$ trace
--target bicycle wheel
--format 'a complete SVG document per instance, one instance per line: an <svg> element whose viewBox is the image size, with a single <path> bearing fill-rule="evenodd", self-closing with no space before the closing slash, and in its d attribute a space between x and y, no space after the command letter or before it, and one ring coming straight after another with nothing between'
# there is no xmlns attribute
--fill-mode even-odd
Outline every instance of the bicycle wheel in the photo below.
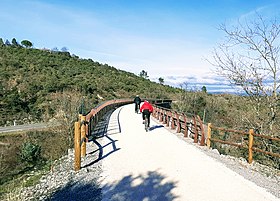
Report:
<svg viewBox="0 0 280 201"><path fill-rule="evenodd" d="M149 129L148 126L148 119L145 115L145 129L147 133Z"/></svg>

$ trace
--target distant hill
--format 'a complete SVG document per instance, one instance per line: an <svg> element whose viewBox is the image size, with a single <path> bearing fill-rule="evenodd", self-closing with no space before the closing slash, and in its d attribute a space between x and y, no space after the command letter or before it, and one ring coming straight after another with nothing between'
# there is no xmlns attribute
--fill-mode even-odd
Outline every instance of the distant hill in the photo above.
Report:
<svg viewBox="0 0 280 201"><path fill-rule="evenodd" d="M130 98L138 94L142 97L157 98L174 98L180 90L174 87L162 85L131 73L120 70L106 64L102 64L91 59L82 59L75 55L72 55L68 52L34 49L36 48L24 47L15 43L11 44L0 44L0 68L1 72L0 79L0 86L2 90L0 90L0 125L2 126L14 120L29 122L30 121L39 121L46 118L50 118L57 113L56 109L52 103L58 100L58 96L66 92L79 99L81 103L83 97L88 110L103 101L111 99Z"/></svg>

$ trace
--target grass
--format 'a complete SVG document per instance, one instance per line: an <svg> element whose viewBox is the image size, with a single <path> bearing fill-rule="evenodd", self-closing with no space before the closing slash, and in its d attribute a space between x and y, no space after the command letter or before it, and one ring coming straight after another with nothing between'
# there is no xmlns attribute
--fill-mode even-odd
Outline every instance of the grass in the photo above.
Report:
<svg viewBox="0 0 280 201"><path fill-rule="evenodd" d="M52 161L58 159L62 156L66 154L69 147L68 134L59 130L55 130L49 129L47 130L19 132L11 133L0 136L0 142L11 144L7 146L0 146L0 200L22 200L18 197L21 188L26 187L32 186L36 185L44 174L51 169ZM22 146L24 142L31 142L37 144L41 147L41 160L37 163L32 165L32 164L22 161L20 155Z"/></svg>
<svg viewBox="0 0 280 201"><path fill-rule="evenodd" d="M40 180L42 176L43 176L45 172L43 171L35 171L37 172L33 172L33 174L30 173L26 173L22 175L18 175L13 178L13 179L6 182L0 186L0 199L3 200L21 200L20 197L20 192L22 188L27 187L33 186L37 184Z"/></svg>

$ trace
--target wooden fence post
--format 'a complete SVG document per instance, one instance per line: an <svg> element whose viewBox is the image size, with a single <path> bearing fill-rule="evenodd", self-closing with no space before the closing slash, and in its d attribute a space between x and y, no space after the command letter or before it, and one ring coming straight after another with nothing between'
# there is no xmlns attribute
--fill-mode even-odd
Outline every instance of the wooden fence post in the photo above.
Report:
<svg viewBox="0 0 280 201"><path fill-rule="evenodd" d="M207 138L207 147L210 148L211 144L211 140L210 142L211 136L211 123L208 123L208 127Z"/></svg>
<svg viewBox="0 0 280 201"><path fill-rule="evenodd" d="M175 132L180 133L181 131L181 125L180 120L180 116L176 111L177 125L177 131Z"/></svg>
<svg viewBox="0 0 280 201"><path fill-rule="evenodd" d="M183 114L184 120L184 137L188 137L188 132L187 119L185 115L186 114Z"/></svg>
<svg viewBox="0 0 280 201"><path fill-rule="evenodd" d="M253 143L253 137L254 131L255 130L251 129L249 131L249 139L248 152L249 150L248 157L248 163L251 164L253 160L253 149L252 151Z"/></svg>
<svg viewBox="0 0 280 201"><path fill-rule="evenodd" d="M159 121L163 123L163 116L164 114L162 108L160 111L160 116Z"/></svg>
<svg viewBox="0 0 280 201"><path fill-rule="evenodd" d="M200 116L198 114L197 116L200 126L201 136L200 145L203 146L205 145L205 139L204 126L202 121L201 120Z"/></svg>
<svg viewBox="0 0 280 201"><path fill-rule="evenodd" d="M193 125L194 129L194 134L195 132L194 137L194 143L198 143L198 131L197 127L196 118L194 114L193 116L193 121L194 127Z"/></svg>
<svg viewBox="0 0 280 201"><path fill-rule="evenodd" d="M156 108L156 119L159 120L159 108L156 107L155 110Z"/></svg>
<svg viewBox="0 0 280 201"><path fill-rule="evenodd" d="M82 141L81 148L81 156L84 157L85 157L86 153L86 126L85 124L86 118L87 117L83 116L81 118L81 143Z"/></svg>
<svg viewBox="0 0 280 201"><path fill-rule="evenodd" d="M165 121L166 127L169 127L170 121L170 112L168 111L166 111Z"/></svg>
<svg viewBox="0 0 280 201"><path fill-rule="evenodd" d="M175 118L175 113L171 112L170 111L171 116L170 114L171 118L171 129L175 129L175 123L174 116Z"/></svg>
<svg viewBox="0 0 280 201"><path fill-rule="evenodd" d="M80 170L81 166L81 148L80 144L81 140L80 123L81 122L75 122L74 127L75 127L74 138L75 139L74 142L75 157L74 170L76 171Z"/></svg>

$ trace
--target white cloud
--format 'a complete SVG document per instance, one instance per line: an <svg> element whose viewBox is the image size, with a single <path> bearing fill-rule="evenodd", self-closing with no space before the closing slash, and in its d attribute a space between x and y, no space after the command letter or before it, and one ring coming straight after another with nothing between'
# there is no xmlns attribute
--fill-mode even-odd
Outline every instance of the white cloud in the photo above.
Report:
<svg viewBox="0 0 280 201"><path fill-rule="evenodd" d="M168 85L181 88L181 87L188 90L201 90L202 86L206 86L208 92L211 93L240 93L241 95L242 91L241 88L236 86L231 85L225 78L217 76L212 74L211 74L206 75L201 77L199 76L163 76L164 82L167 86ZM157 82L159 77L152 77L151 80Z"/></svg>

